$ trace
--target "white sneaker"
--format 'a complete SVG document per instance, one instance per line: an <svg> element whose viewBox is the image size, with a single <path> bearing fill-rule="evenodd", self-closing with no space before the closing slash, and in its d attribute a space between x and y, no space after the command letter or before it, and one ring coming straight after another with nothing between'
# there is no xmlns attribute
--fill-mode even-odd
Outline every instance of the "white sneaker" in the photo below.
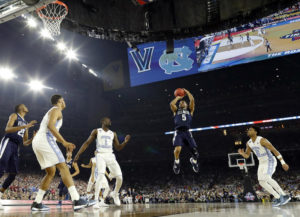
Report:
<svg viewBox="0 0 300 217"><path fill-rule="evenodd" d="M109 205L105 203L104 199L101 199L99 203L100 207L108 207Z"/></svg>
<svg viewBox="0 0 300 217"><path fill-rule="evenodd" d="M120 206L121 204L119 197L119 193L115 193L115 191L112 195L112 197L114 201L115 205Z"/></svg>
<svg viewBox="0 0 300 217"><path fill-rule="evenodd" d="M4 210L4 206L2 204L0 199L0 210Z"/></svg>

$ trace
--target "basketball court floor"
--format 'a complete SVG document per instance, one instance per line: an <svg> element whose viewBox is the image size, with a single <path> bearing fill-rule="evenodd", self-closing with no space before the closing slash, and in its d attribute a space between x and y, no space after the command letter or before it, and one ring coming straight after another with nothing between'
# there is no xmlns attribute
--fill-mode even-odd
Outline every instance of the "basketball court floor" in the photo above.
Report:
<svg viewBox="0 0 300 217"><path fill-rule="evenodd" d="M6 206L4 210L0 211L0 217L25 217L29 216L36 217L87 217L143 217L161 216L182 217L233 217L296 217L300 216L300 203L293 202L278 208L273 208L270 203L263 204L261 203L209 203L211 204L201 203L165 204L146 204L122 205L121 207L111 206L109 208L97 209L89 208L83 209L77 212L73 212L72 206L68 205L58 208L55 206L50 206L51 210L48 212L38 212L32 213L29 205L10 206Z"/></svg>

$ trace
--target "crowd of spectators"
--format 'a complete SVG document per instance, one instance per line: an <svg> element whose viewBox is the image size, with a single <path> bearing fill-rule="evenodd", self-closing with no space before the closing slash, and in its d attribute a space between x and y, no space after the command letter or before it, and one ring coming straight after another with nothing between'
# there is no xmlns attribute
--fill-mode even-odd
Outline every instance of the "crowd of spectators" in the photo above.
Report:
<svg viewBox="0 0 300 217"><path fill-rule="evenodd" d="M186 177L184 184L171 180L166 183L158 181L144 180L141 177L139 182L129 185L126 181L121 190L120 196L123 203L179 203L188 202L192 203L197 202L204 202L208 203L215 202L230 202L255 201L255 196L251 193L245 195L242 176L231 175L226 178L209 174L211 175L203 175L196 181L190 177ZM35 174L36 175L19 174L16 180L5 193L3 199L16 200L30 200L34 199L42 176ZM280 173L275 177L286 192L291 196L293 201L300 201L300 175L298 172L294 172L286 175ZM58 191L57 187L61 178L55 177L44 199L47 200L58 200ZM254 186L254 190L259 201L271 201L272 199L259 185L253 176L252 181ZM86 193L87 182L82 180L76 180L75 183L80 195L84 196ZM112 182L111 188L113 188L113 184ZM3 177L0 181L3 182Z"/></svg>

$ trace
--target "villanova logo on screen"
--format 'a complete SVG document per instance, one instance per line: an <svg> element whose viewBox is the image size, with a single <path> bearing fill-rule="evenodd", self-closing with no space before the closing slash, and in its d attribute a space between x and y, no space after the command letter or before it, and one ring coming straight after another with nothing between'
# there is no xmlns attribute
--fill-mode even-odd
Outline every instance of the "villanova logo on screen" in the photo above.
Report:
<svg viewBox="0 0 300 217"><path fill-rule="evenodd" d="M160 67L165 71L165 74L171 75L172 73L177 72L184 71L188 71L192 68L194 61L189 57L192 52L187 46L183 46L182 48L175 48L173 53L167 54L165 50L163 54L160 58L159 63Z"/></svg>
<svg viewBox="0 0 300 217"><path fill-rule="evenodd" d="M154 47L147 47L149 48L144 48L143 55L142 55L140 51L138 51L134 50L130 51L130 53L137 67L139 73L151 70L151 62L154 49Z"/></svg>

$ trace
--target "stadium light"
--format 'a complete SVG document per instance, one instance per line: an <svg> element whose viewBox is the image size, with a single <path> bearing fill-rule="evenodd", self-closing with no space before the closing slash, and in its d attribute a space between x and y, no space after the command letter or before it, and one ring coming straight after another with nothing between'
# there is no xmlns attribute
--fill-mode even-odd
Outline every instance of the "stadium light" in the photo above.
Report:
<svg viewBox="0 0 300 217"><path fill-rule="evenodd" d="M31 80L33 81L30 81L29 85L31 90L36 91L41 91L44 87L43 83L41 81L35 80Z"/></svg>
<svg viewBox="0 0 300 217"><path fill-rule="evenodd" d="M64 51L66 49L66 45L62 42L59 42L57 45L57 49L61 51Z"/></svg>
<svg viewBox="0 0 300 217"><path fill-rule="evenodd" d="M49 39L54 40L50 33L47 29L42 29L40 33L41 36L45 39Z"/></svg>
<svg viewBox="0 0 300 217"><path fill-rule="evenodd" d="M17 77L12 71L11 69L7 68L0 68L0 78L4 80L9 80Z"/></svg>
<svg viewBox="0 0 300 217"><path fill-rule="evenodd" d="M95 76L96 77L98 77L98 75L91 69L89 69L89 73Z"/></svg>
<svg viewBox="0 0 300 217"><path fill-rule="evenodd" d="M66 53L66 57L70 60L78 60L77 55L75 51L71 49L69 49Z"/></svg>
<svg viewBox="0 0 300 217"><path fill-rule="evenodd" d="M37 21L34 19L33 18L29 18L27 21L27 25L31 28L36 28L37 26Z"/></svg>

